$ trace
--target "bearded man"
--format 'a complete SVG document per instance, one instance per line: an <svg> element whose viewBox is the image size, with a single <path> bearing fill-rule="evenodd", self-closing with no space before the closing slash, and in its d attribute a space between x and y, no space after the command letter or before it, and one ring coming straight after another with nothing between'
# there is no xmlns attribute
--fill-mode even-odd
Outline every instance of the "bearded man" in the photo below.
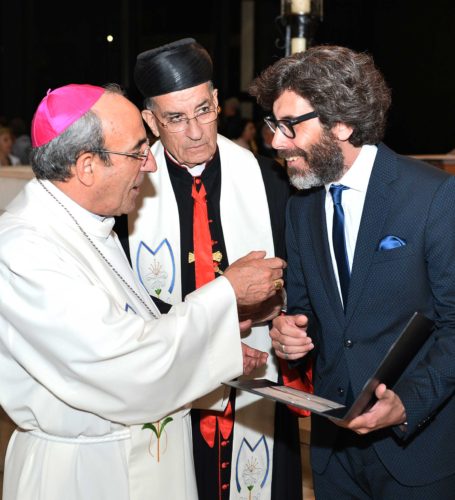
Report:
<svg viewBox="0 0 455 500"><path fill-rule="evenodd" d="M314 392L348 407L416 310L436 321L436 331L392 390L381 383L376 390L377 401L370 410L345 425L312 415L311 458L316 499L452 499L455 486L453 423L455 419L455 259L455 179L439 169L396 154L381 142L390 101L390 91L370 56L341 47L319 46L285 58L265 70L252 85L251 91L263 106L274 113L266 119L275 134L272 144L286 160L291 182L302 191L288 205L286 236L288 256L287 290L289 315L275 319L271 335L277 355L305 363L311 358L314 363Z"/></svg>

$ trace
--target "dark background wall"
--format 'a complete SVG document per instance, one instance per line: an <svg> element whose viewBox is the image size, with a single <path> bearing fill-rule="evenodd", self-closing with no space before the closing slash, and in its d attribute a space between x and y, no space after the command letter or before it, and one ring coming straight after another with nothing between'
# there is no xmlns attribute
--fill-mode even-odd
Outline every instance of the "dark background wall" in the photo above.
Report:
<svg viewBox="0 0 455 500"><path fill-rule="evenodd" d="M123 84L133 101L140 105L141 99L131 80L136 54L143 50L187 36L194 37L207 48L214 58L215 66L214 80L222 99L236 94L247 100L247 95L240 93L240 56L241 0L158 1L154 0L81 0L63 3L55 0L0 0L0 114L9 119L18 115L29 121L36 106L47 90L71 82L102 84L113 81ZM314 43L334 43L370 52L392 88L393 101L386 141L401 153L444 153L455 147L455 3L447 0L325 0L324 19L316 31ZM255 75L284 54L279 0L255 0ZM115 36L112 44L105 41L108 34Z"/></svg>

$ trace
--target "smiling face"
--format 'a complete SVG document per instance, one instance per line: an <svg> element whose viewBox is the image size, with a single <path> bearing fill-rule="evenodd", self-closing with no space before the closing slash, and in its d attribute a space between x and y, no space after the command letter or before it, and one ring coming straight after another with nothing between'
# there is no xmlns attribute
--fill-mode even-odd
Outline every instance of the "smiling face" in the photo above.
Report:
<svg viewBox="0 0 455 500"><path fill-rule="evenodd" d="M338 126L331 131L323 127L318 118L314 118L300 123L294 126L296 137L291 139L283 135L279 128L275 132L272 145L278 152L278 156L286 160L288 173L291 183L299 189L307 189L337 181L341 178L346 169L343 151L338 134ZM292 91L284 91L273 104L273 112L276 119L290 119L314 111L308 101Z"/></svg>
<svg viewBox="0 0 455 500"><path fill-rule="evenodd" d="M169 120L185 117L191 118L205 109L218 107L217 90L212 90L210 82L206 82L197 86L159 96L153 98L153 113L149 110L143 110L143 117L155 135L159 136L164 146L179 163L192 167L209 161L215 155L217 144L217 120L206 124L201 124L195 119L190 120L186 129L179 132L171 132L164 126Z"/></svg>
<svg viewBox="0 0 455 500"><path fill-rule="evenodd" d="M128 213L134 208L139 189L146 172L152 172L156 170L156 165L154 157L149 153L147 161L131 157L109 153L110 165L106 165L97 155L91 156L90 167L93 174L93 187L94 205L90 210L100 215L110 216ZM121 95L107 93L102 96L93 109L101 118L105 139L105 150L130 153L142 153L147 147L147 138L139 110L129 101Z"/></svg>

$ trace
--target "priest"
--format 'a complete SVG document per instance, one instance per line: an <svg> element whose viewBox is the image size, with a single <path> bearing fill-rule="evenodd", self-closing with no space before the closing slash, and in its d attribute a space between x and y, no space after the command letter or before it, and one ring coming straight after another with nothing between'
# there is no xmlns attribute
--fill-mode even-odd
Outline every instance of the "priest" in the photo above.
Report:
<svg viewBox="0 0 455 500"><path fill-rule="evenodd" d="M145 99L143 117L158 140L151 148L159 166L158 172L147 176L137 209L128 216L129 244L134 272L163 311L224 273L229 263L251 250L265 250L269 256L284 256L284 212L289 193L289 184L282 167L268 159L257 160L252 153L217 134L218 94L212 83L212 61L206 50L193 39L184 39L138 54L134 73L135 83ZM249 394L219 389L201 400L194 401L192 413L194 455L199 496L200 500L254 498L269 500L273 498L301 499L301 469L297 419L287 408ZM243 335L245 345L270 353L271 349L267 320L277 315L282 307L281 295L277 295L259 308L243 308L240 315L255 322L255 326ZM251 374L255 378L279 379L277 358L271 356L269 363ZM170 425L167 439L170 447L176 438ZM183 418L180 412L174 419Z"/></svg>
<svg viewBox="0 0 455 500"><path fill-rule="evenodd" d="M156 170L139 110L114 87L102 88L89 85L68 85L52 91L41 101L32 123L33 147L31 161L35 177L6 209L0 221L0 404L18 426L9 445L4 476L3 500L79 500L84 499L143 500L159 498L197 499L191 452L190 426L179 426L179 448L174 450L167 430L173 426L169 414L242 373L242 354L237 307L249 306L274 296L282 281L283 260L263 258L265 253L252 253L231 265L223 275L195 292L162 316L131 269L113 229L114 216L133 210L145 174ZM172 467L161 467L161 477L150 473L166 454L172 457Z"/></svg>

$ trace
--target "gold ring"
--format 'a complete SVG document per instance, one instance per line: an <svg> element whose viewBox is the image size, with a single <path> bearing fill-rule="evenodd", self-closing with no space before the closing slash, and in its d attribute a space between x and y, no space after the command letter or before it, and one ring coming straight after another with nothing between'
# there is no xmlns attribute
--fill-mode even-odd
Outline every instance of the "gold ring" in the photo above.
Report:
<svg viewBox="0 0 455 500"><path fill-rule="evenodd" d="M278 280L274 280L274 287L276 291L277 291L281 290L283 285L281 280L277 279Z"/></svg>
<svg viewBox="0 0 455 500"><path fill-rule="evenodd" d="M284 345L280 343L280 346L282 353L286 355L285 345Z"/></svg>

